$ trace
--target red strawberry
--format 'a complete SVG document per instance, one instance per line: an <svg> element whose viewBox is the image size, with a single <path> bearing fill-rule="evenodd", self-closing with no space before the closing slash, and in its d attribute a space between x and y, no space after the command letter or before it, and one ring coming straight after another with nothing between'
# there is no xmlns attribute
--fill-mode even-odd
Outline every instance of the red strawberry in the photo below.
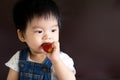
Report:
<svg viewBox="0 0 120 80"><path fill-rule="evenodd" d="M51 43L44 43L40 46L42 46L43 50L47 52L48 53L52 53L53 49L53 47Z"/></svg>

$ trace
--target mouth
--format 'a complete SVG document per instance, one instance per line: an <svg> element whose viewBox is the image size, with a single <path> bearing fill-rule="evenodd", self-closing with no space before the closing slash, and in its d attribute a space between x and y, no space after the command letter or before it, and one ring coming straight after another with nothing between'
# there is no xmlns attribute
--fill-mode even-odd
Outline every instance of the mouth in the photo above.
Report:
<svg viewBox="0 0 120 80"><path fill-rule="evenodd" d="M45 52L50 53L52 53L54 48L53 49L53 44L51 43L43 43L41 46Z"/></svg>

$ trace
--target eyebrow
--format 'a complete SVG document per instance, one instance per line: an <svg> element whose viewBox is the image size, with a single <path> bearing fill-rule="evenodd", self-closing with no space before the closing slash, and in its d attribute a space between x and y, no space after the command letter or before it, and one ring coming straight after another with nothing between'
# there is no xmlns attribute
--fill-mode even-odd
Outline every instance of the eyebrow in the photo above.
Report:
<svg viewBox="0 0 120 80"><path fill-rule="evenodd" d="M43 28L38 26L33 26L32 29L41 28Z"/></svg>
<svg viewBox="0 0 120 80"><path fill-rule="evenodd" d="M34 29L39 28L43 28L41 27L36 25L32 27ZM56 27L58 27L57 23L56 25L51 26L51 28Z"/></svg>
<svg viewBox="0 0 120 80"><path fill-rule="evenodd" d="M51 27L58 27L58 24L54 25Z"/></svg>

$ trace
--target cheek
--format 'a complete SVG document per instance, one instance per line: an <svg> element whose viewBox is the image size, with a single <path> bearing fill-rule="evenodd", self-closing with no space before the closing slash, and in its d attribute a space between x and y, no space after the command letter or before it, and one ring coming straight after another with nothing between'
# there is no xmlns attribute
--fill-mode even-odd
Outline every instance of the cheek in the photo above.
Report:
<svg viewBox="0 0 120 80"><path fill-rule="evenodd" d="M55 41L59 41L59 35L55 35L54 38Z"/></svg>
<svg viewBox="0 0 120 80"><path fill-rule="evenodd" d="M41 42L41 38L39 37L30 37L26 38L26 43L30 46L39 46Z"/></svg>

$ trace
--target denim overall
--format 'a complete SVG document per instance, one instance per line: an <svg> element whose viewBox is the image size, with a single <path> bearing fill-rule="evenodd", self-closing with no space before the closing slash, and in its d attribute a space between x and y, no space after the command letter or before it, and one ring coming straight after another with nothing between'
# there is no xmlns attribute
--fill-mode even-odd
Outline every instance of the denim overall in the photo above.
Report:
<svg viewBox="0 0 120 80"><path fill-rule="evenodd" d="M21 50L19 58L19 80L51 80L51 68L52 64L50 60L49 60L47 57L43 63L38 63L27 61L28 53L29 53L29 49L27 48L22 50Z"/></svg>

